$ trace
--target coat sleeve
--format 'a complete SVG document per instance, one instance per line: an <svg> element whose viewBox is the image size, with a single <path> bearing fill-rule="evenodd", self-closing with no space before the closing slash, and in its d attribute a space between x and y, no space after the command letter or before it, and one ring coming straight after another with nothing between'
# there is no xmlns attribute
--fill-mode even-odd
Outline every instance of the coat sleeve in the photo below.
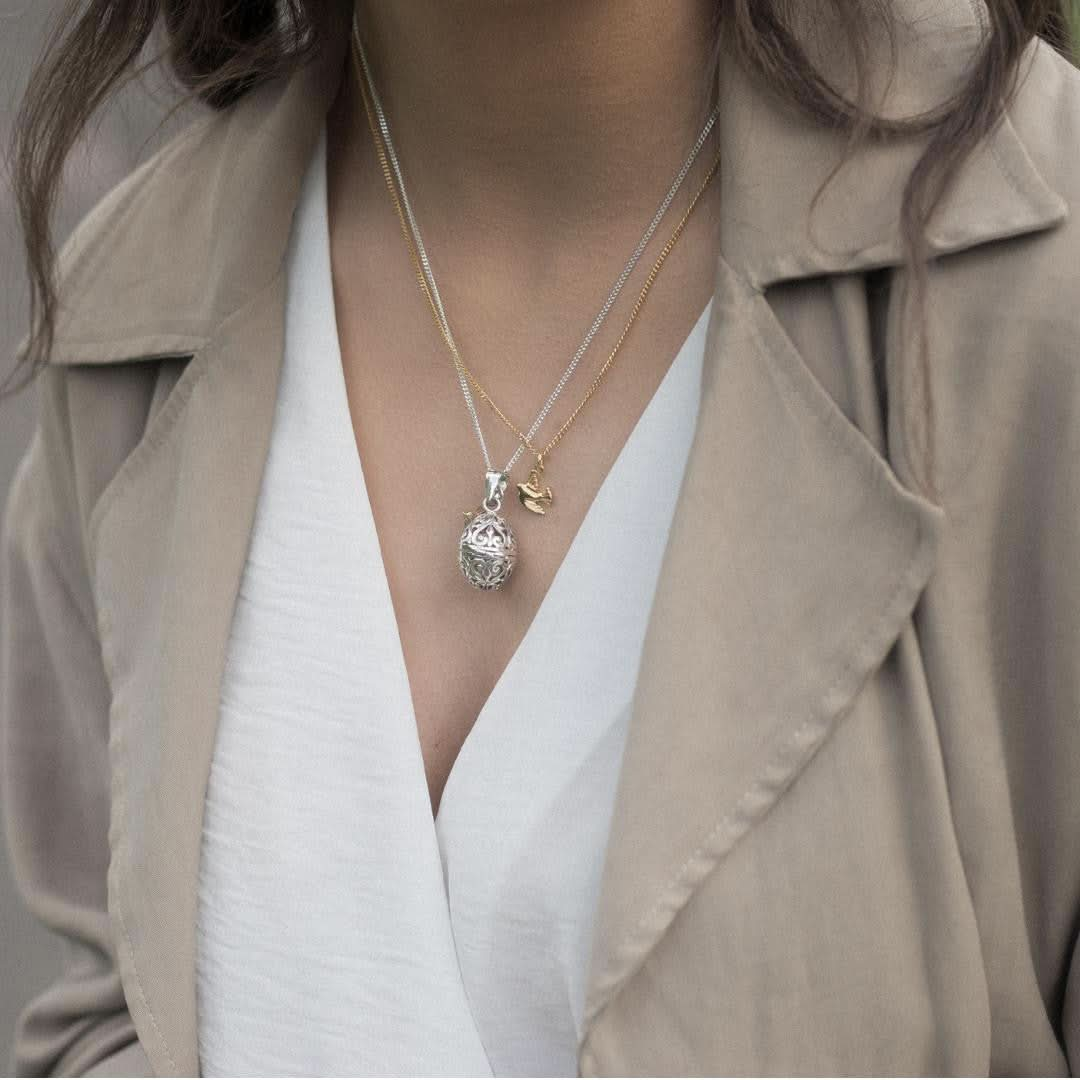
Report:
<svg viewBox="0 0 1080 1080"><path fill-rule="evenodd" d="M110 694L102 661L71 456L63 369L45 367L38 375L36 428L20 461L6 500L0 544L0 784L7 850L16 886L30 911L62 940L65 962L63 975L25 1005L16 1025L11 1067L16 1075L152 1075L150 1064L138 1040L119 977L113 935L107 911L110 784L108 744Z"/></svg>

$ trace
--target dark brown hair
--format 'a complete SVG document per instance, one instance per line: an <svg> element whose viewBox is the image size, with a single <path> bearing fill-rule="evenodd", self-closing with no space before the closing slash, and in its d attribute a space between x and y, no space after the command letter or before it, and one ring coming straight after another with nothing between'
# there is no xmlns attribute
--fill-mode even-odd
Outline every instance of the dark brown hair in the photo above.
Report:
<svg viewBox="0 0 1080 1080"><path fill-rule="evenodd" d="M31 291L29 348L22 359L31 377L46 360L52 346L56 306L54 254L50 222L66 157L91 117L116 88L162 62L187 92L177 106L194 97L217 109L226 108L254 86L303 65L331 36L346 33L353 0L78 0L71 0L49 37L18 114L12 148L15 196L25 238ZM958 93L931 113L902 120L884 119L869 109L867 68L871 24L892 25L889 0L717 0L715 62L719 61L721 41L731 42L740 61L819 122L850 133L852 146L862 139L888 138L918 129L929 133L929 142L905 186L902 220L906 259L919 296L925 277L925 225L959 165L996 122L1013 89L1021 53L1036 34L1065 51L1069 38L1069 0L984 0L988 32ZM795 28L796 15L804 19L812 2L841 29L851 68L857 75L856 94L847 98L817 70ZM925 343L917 352L921 366L922 430L923 490L933 493L931 403ZM136 63L156 28L164 33L164 47L147 64Z"/></svg>

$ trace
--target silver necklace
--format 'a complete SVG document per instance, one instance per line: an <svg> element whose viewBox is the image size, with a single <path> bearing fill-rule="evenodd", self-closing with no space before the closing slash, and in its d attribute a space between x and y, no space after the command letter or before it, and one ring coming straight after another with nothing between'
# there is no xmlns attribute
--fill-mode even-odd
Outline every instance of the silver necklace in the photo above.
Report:
<svg viewBox="0 0 1080 1080"><path fill-rule="evenodd" d="M492 463L468 381L456 364L457 376L485 462L484 494L477 512L466 515L468 520L458 544L458 564L467 581L476 588L487 591L499 589L510 579L518 559L518 543L510 524L499 514L510 471L527 445L521 441L505 467L499 471ZM569 380L612 307L682 185L716 121L720 107L718 102L711 112L690 152L566 369L526 434L530 442ZM353 19L353 35L380 131L397 185L424 276L445 337L456 353L457 349L407 192L386 116L378 93L359 29L359 10L357 6Z"/></svg>

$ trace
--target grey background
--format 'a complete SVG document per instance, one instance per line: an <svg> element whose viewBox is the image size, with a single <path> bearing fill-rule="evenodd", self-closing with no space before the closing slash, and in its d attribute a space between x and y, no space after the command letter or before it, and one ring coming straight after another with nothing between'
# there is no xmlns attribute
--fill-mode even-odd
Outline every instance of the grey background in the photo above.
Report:
<svg viewBox="0 0 1080 1080"><path fill-rule="evenodd" d="M44 46L48 27L64 5L56 0L0 0L0 138L3 168L0 177L0 370L5 376L14 366L14 349L28 326L28 288L22 244L11 193L9 142L16 111L34 63ZM150 76L122 90L92 123L89 131L72 155L53 226L58 248L76 222L104 193L177 130L192 119L192 109L184 108L159 129L160 122L176 97L171 87L158 76ZM60 972L60 941L43 928L25 908L14 887L5 851L0 852L0 1074L8 1074L13 1031L17 1015L23 1004ZM37 389L32 383L16 395L0 400L0 506L5 498L15 468L31 434Z"/></svg>

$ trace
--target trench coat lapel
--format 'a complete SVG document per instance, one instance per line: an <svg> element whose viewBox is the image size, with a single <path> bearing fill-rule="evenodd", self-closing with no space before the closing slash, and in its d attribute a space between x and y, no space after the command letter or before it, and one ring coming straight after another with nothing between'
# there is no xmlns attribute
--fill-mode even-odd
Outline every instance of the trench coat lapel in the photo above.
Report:
<svg viewBox="0 0 1080 1080"><path fill-rule="evenodd" d="M108 891L110 912L116 923L120 973L136 1026L157 1074L199 1075L196 1018L196 906L203 809L220 704L219 696L233 609L244 564L271 427L273 403L283 351L284 280L279 276L190 361L173 400L182 412L160 447L93 516L89 536L99 593L106 598L134 582L147 583L146 591L115 614L106 600L99 613L104 657L114 694L111 728L113 801Z"/></svg>
<svg viewBox="0 0 1080 1080"><path fill-rule="evenodd" d="M892 469L821 388L773 318L763 297L722 264L714 303L698 424L666 551L645 643L607 857L586 1010L589 1025L636 970L705 876L781 795L832 730L868 675L882 661L933 569L943 511L901 484Z"/></svg>
<svg viewBox="0 0 1080 1080"><path fill-rule="evenodd" d="M808 205L836 150L731 70L723 120L726 193L698 421L648 630L603 879L588 993L586 1033L719 860L759 820L820 746L899 633L932 571L943 519L828 397L772 314L761 290L778 279L900 263L897 177L914 150L877 148L857 167L858 187L825 209L825 233L811 236ZM281 262L302 173L318 134L311 117L329 104L342 61L339 55L239 104L229 144L194 151L218 155L190 170L219 182L209 211L186 179L162 178L156 204L213 216L212 248L164 263L153 255L154 233L139 237L139 205L132 206L123 255L97 261L78 233L64 255L72 276L88 283L62 317L54 363L116 362L173 352L194 354L142 441L94 509L88 528L105 659L115 697L111 719L114 778L109 895L126 997L151 1062L162 1075L198 1073L195 924L201 827L229 632L265 463L282 359L285 287ZM1006 121L963 176L931 235L938 253L1048 226L1065 214ZM117 265L136 266L141 252L156 271L136 284L144 317L136 334L115 306ZM252 197L266 188L266 200L253 217Z"/></svg>

